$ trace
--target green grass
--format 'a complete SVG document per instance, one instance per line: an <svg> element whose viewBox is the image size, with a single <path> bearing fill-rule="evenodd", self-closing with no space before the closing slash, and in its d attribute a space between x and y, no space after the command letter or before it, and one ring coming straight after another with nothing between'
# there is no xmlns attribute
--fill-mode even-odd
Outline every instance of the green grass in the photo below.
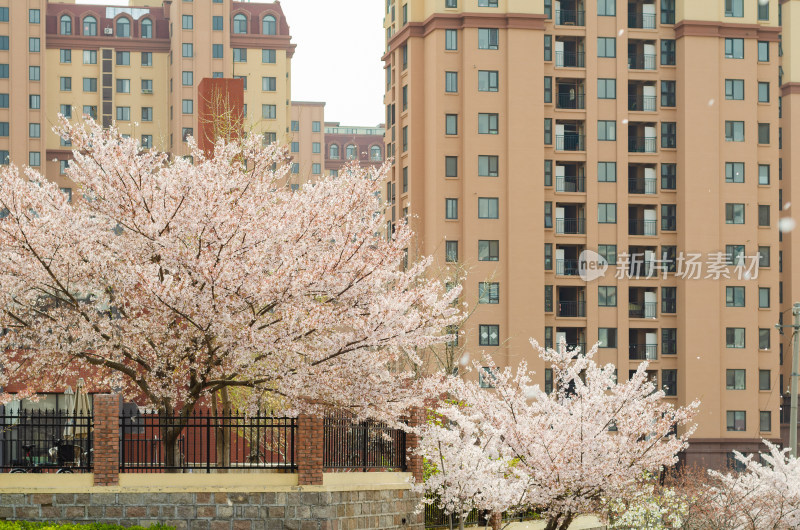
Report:
<svg viewBox="0 0 800 530"><path fill-rule="evenodd" d="M0 521L0 530L144 530L144 527L136 526L124 527L119 525L95 523L79 524L62 524L50 522L5 521ZM159 525L154 525L149 527L150 530L175 530L174 527Z"/></svg>

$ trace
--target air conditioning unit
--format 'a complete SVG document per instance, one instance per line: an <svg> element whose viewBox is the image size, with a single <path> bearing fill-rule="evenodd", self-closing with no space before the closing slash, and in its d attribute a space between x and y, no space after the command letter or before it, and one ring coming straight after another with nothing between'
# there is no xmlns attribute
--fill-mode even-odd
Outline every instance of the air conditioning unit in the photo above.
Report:
<svg viewBox="0 0 800 530"><path fill-rule="evenodd" d="M151 89L142 89L142 93L145 94L152 94L153 92L153 90Z"/></svg>
<svg viewBox="0 0 800 530"><path fill-rule="evenodd" d="M107 35L112 35L113 33L113 29L110 27L106 28L104 28L104 34Z"/></svg>

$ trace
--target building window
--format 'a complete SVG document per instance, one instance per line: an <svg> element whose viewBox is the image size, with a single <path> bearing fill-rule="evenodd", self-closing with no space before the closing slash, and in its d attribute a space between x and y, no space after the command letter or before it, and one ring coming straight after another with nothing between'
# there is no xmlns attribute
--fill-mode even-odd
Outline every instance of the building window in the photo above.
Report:
<svg viewBox="0 0 800 530"><path fill-rule="evenodd" d="M553 145L552 122L552 118L544 118L544 145Z"/></svg>
<svg viewBox="0 0 800 530"><path fill-rule="evenodd" d="M193 112L193 100L191 99L183 99L182 102L182 113L185 114L192 114Z"/></svg>
<svg viewBox="0 0 800 530"><path fill-rule="evenodd" d="M321 164L317 163L312 163L312 175L321 175Z"/></svg>
<svg viewBox="0 0 800 530"><path fill-rule="evenodd" d="M60 160L59 163L59 174L63 175L66 174L67 170L69 167L69 161L67 160Z"/></svg>
<svg viewBox="0 0 800 530"><path fill-rule="evenodd" d="M321 122L319 121L312 121L312 132L321 132Z"/></svg>
<svg viewBox="0 0 800 530"><path fill-rule="evenodd" d="M677 143L676 122L661 122L661 148L677 148Z"/></svg>
<svg viewBox="0 0 800 530"><path fill-rule="evenodd" d="M769 227L771 223L770 222L770 205L758 205L758 226L763 227Z"/></svg>
<svg viewBox="0 0 800 530"><path fill-rule="evenodd" d="M29 108L35 110L40 108L40 95L31 94L29 97ZM5 98L4 99L5 106L4 104L3 108L8 108L8 94L4 94Z"/></svg>
<svg viewBox="0 0 800 530"><path fill-rule="evenodd" d="M140 29L141 31L141 37L144 38L149 39L153 38L152 22L148 17L142 20Z"/></svg>
<svg viewBox="0 0 800 530"><path fill-rule="evenodd" d="M600 348L617 348L617 328L598 328L598 340Z"/></svg>
<svg viewBox="0 0 800 530"><path fill-rule="evenodd" d="M677 352L677 329L673 328L662 328L662 355L675 355Z"/></svg>
<svg viewBox="0 0 800 530"><path fill-rule="evenodd" d="M458 93L458 72L445 72L446 79L445 86L445 91L448 93Z"/></svg>
<svg viewBox="0 0 800 530"><path fill-rule="evenodd" d="M769 268L771 259L770 258L770 246L759 246L758 248L759 264L759 268Z"/></svg>
<svg viewBox="0 0 800 530"><path fill-rule="evenodd" d="M269 64L276 64L276 50L272 49L262 49L262 63Z"/></svg>
<svg viewBox="0 0 800 530"><path fill-rule="evenodd" d="M770 341L771 343L771 330L768 328L759 328L759 350L769 350L771 347Z"/></svg>
<svg viewBox="0 0 800 530"><path fill-rule="evenodd" d="M130 37L130 20L125 17L121 17L117 20L116 27L116 37ZM186 14L184 16L184 24L185 22Z"/></svg>
<svg viewBox="0 0 800 530"><path fill-rule="evenodd" d="M339 153L339 146L336 144L331 144L329 147L329 158L334 160L338 160L340 156Z"/></svg>
<svg viewBox="0 0 800 530"><path fill-rule="evenodd" d="M546 201L544 204L544 224L545 228L553 228L552 202Z"/></svg>
<svg viewBox="0 0 800 530"><path fill-rule="evenodd" d="M408 85L404 85L402 88L402 109L403 111L407 110L408 106Z"/></svg>
<svg viewBox="0 0 800 530"><path fill-rule="evenodd" d="M458 199L454 198L446 198L446 214L445 218L448 220L458 220Z"/></svg>
<svg viewBox="0 0 800 530"><path fill-rule="evenodd" d="M450 178L454 178L458 177L458 157L454 156L445 156L445 177Z"/></svg>
<svg viewBox="0 0 800 530"><path fill-rule="evenodd" d="M676 107L676 81L661 81L661 107Z"/></svg>
<svg viewBox="0 0 800 530"><path fill-rule="evenodd" d="M725 58L742 59L744 58L744 40L741 38L725 38Z"/></svg>
<svg viewBox="0 0 800 530"><path fill-rule="evenodd" d="M661 39L661 65L676 65L676 45L675 40L669 39Z"/></svg>
<svg viewBox="0 0 800 530"><path fill-rule="evenodd" d="M746 373L744 369L726 369L726 390L746 390Z"/></svg>
<svg viewBox="0 0 800 530"><path fill-rule="evenodd" d="M272 92L276 91L276 77L262 77L262 91Z"/></svg>
<svg viewBox="0 0 800 530"><path fill-rule="evenodd" d="M32 81L40 81L40 67L38 66L29 66L29 80Z"/></svg>
<svg viewBox="0 0 800 530"><path fill-rule="evenodd" d="M479 282L479 304L499 304L499 282Z"/></svg>
<svg viewBox="0 0 800 530"><path fill-rule="evenodd" d="M602 78L598 80L598 99L616 99L616 79L612 78Z"/></svg>
<svg viewBox="0 0 800 530"><path fill-rule="evenodd" d="M745 166L743 162L725 162L725 183L743 183L745 176Z"/></svg>
<svg viewBox="0 0 800 530"><path fill-rule="evenodd" d="M553 372L552 368L545 368L544 378L545 380L544 385L544 389L545 393L549 395L553 392ZM546 342L545 347L552 349L552 337L550 346L547 346ZM550 329L551 335L552 335L552 326L545 329Z"/></svg>
<svg viewBox="0 0 800 530"><path fill-rule="evenodd" d="M458 241L448 240L446 243L445 254L446 262L458 262Z"/></svg>
<svg viewBox="0 0 800 530"><path fill-rule="evenodd" d="M769 62L769 41L758 41L758 62Z"/></svg>
<svg viewBox="0 0 800 530"><path fill-rule="evenodd" d="M492 368L490 367L483 367L479 373L479 388L494 388L496 381L496 377Z"/></svg>
<svg viewBox="0 0 800 530"><path fill-rule="evenodd" d="M479 113L478 118L478 134L491 134L495 135L498 134L498 127L499 115L495 113Z"/></svg>
<svg viewBox="0 0 800 530"><path fill-rule="evenodd" d="M606 120L598 120L598 141L616 141L616 121Z"/></svg>
<svg viewBox="0 0 800 530"><path fill-rule="evenodd" d="M616 0L598 0L597 5L597 14L600 16L616 16Z"/></svg>
<svg viewBox="0 0 800 530"><path fill-rule="evenodd" d="M617 286L598 286L598 307L617 307Z"/></svg>
<svg viewBox="0 0 800 530"><path fill-rule="evenodd" d="M544 243L544 270L551 271L553 270L553 245L550 243Z"/></svg>
<svg viewBox="0 0 800 530"><path fill-rule="evenodd" d="M97 92L97 78L83 78L83 92Z"/></svg>
<svg viewBox="0 0 800 530"><path fill-rule="evenodd" d="M726 245L726 249L725 253L727 257L727 263L731 265L737 265L744 264L745 256L745 249L744 245Z"/></svg>
<svg viewBox="0 0 800 530"><path fill-rule="evenodd" d="M743 17L743 0L725 0L725 17Z"/></svg>
<svg viewBox="0 0 800 530"><path fill-rule="evenodd" d="M245 15L240 13L233 17L233 23L232 32L235 34L247 34L247 19Z"/></svg>
<svg viewBox="0 0 800 530"><path fill-rule="evenodd" d="M759 182L758 180L759 185L770 185L770 164L759 164L758 169L758 174Z"/></svg>
<svg viewBox="0 0 800 530"><path fill-rule="evenodd" d="M276 119L277 109L276 105L270 104L262 104L262 119Z"/></svg>
<svg viewBox="0 0 800 530"><path fill-rule="evenodd" d="M186 58L190 58L193 57L193 43L182 43L182 57Z"/></svg>
<svg viewBox="0 0 800 530"><path fill-rule="evenodd" d="M407 193L408 191L408 167L403 167L402 174L402 193Z"/></svg>
<svg viewBox="0 0 800 530"><path fill-rule="evenodd" d="M130 51L116 51L116 64L119 66L126 66L130 65Z"/></svg>
<svg viewBox="0 0 800 530"><path fill-rule="evenodd" d="M6 63L0 63L0 77L1 79L5 79L9 78L9 65Z"/></svg>
<svg viewBox="0 0 800 530"><path fill-rule="evenodd" d="M60 77L60 90L63 91L71 91L71 77Z"/></svg>
<svg viewBox="0 0 800 530"><path fill-rule="evenodd" d="M9 48L9 43L10 41L8 36L0 36L0 50L8 50Z"/></svg>
<svg viewBox="0 0 800 530"><path fill-rule="evenodd" d="M770 123L758 123L758 144L770 144Z"/></svg>
<svg viewBox="0 0 800 530"><path fill-rule="evenodd" d="M760 411L759 416L760 420L759 429L762 432L767 432L771 431L771 411ZM759 12L761 7L759 3Z"/></svg>
<svg viewBox="0 0 800 530"><path fill-rule="evenodd" d="M60 52L60 63L65 64L71 63L71 49L61 49Z"/></svg>
<svg viewBox="0 0 800 530"><path fill-rule="evenodd" d="M116 81L116 93L130 93L130 79L119 79L119 77Z"/></svg>
<svg viewBox="0 0 800 530"><path fill-rule="evenodd" d="M726 286L726 307L745 307L745 288L742 286Z"/></svg>
<svg viewBox="0 0 800 530"><path fill-rule="evenodd" d="M606 260L609 265L616 265L617 247L616 245L598 245L598 254Z"/></svg>
<svg viewBox="0 0 800 530"><path fill-rule="evenodd" d="M321 146L320 142L312 142L312 153L317 154L321 153Z"/></svg>
<svg viewBox="0 0 800 530"><path fill-rule="evenodd" d="M88 16L83 19L82 34L85 36L97 36L97 21L95 17L91 16Z"/></svg>
<svg viewBox="0 0 800 530"><path fill-rule="evenodd" d="M479 325L479 345L484 346L499 346L499 325Z"/></svg>
<svg viewBox="0 0 800 530"><path fill-rule="evenodd" d="M408 126L404 126L402 129L402 152L407 152L408 148Z"/></svg>
<svg viewBox="0 0 800 530"><path fill-rule="evenodd" d="M725 121L725 141L744 142L744 121Z"/></svg>
<svg viewBox="0 0 800 530"><path fill-rule="evenodd" d="M499 240L478 240L478 261L499 261Z"/></svg>
<svg viewBox="0 0 800 530"><path fill-rule="evenodd" d="M97 64L97 50L83 50L83 64Z"/></svg>
<svg viewBox="0 0 800 530"><path fill-rule="evenodd" d="M29 37L29 52L39 52L40 50L40 39L35 37L31 37L30 39Z"/></svg>
<svg viewBox="0 0 800 530"><path fill-rule="evenodd" d="M225 58L224 57L224 48L222 44L212 44L212 58L219 59Z"/></svg>
<svg viewBox="0 0 800 530"><path fill-rule="evenodd" d="M445 135L458 135L458 115L454 114L446 114L446 126Z"/></svg>
<svg viewBox="0 0 800 530"><path fill-rule="evenodd" d="M152 135L142 135L141 138L141 147L144 149L149 149L153 147L153 144Z"/></svg>
<svg viewBox="0 0 800 530"><path fill-rule="evenodd" d="M745 213L744 204L731 203L727 203L725 208L726 214L726 224L744 224L745 220Z"/></svg>
<svg viewBox="0 0 800 530"><path fill-rule="evenodd" d="M300 149L299 144L299 142L293 141L292 143L291 141L290 148L292 153L299 153Z"/></svg>
<svg viewBox="0 0 800 530"><path fill-rule="evenodd" d="M725 79L725 98L728 100L744 100L744 80L740 79Z"/></svg>
<svg viewBox="0 0 800 530"><path fill-rule="evenodd" d="M72 35L72 18L68 15L62 15L60 18L60 35Z"/></svg>
<svg viewBox="0 0 800 530"><path fill-rule="evenodd" d="M193 72L191 71L183 71L182 74L182 86L193 86Z"/></svg>
<svg viewBox="0 0 800 530"><path fill-rule="evenodd" d="M598 182L616 182L617 176L617 166L616 162L598 162Z"/></svg>
<svg viewBox="0 0 800 530"><path fill-rule="evenodd" d="M598 57L603 58L603 57L610 58L616 57L616 37L598 37L597 41L598 47Z"/></svg>
<svg viewBox="0 0 800 530"><path fill-rule="evenodd" d="M457 0L446 0L445 3L445 7L448 8L457 8Z"/></svg>
<svg viewBox="0 0 800 530"><path fill-rule="evenodd" d="M759 297L759 308L770 308L770 288L766 287L759 287L758 291Z"/></svg>
<svg viewBox="0 0 800 530"><path fill-rule="evenodd" d="M544 37L544 49L543 47L544 55L544 61L552 61L552 35L546 34Z"/></svg>
<svg viewBox="0 0 800 530"><path fill-rule="evenodd" d="M265 35L277 35L277 27L276 18L271 15L265 15L262 20L262 33Z"/></svg>
<svg viewBox="0 0 800 530"><path fill-rule="evenodd" d="M726 348L730 348L741 349L745 348L745 328L737 328L727 327L726 330Z"/></svg>
<svg viewBox="0 0 800 530"><path fill-rule="evenodd" d="M677 369L664 369L661 371L662 375L662 388L664 392L665 396L677 396Z"/></svg>
<svg viewBox="0 0 800 530"><path fill-rule="evenodd" d="M40 138L40 135L41 127L39 123L29 123L29 137L32 138Z"/></svg>
<svg viewBox="0 0 800 530"><path fill-rule="evenodd" d="M116 109L116 119L119 121L130 121L130 107L126 106L118 106Z"/></svg>
<svg viewBox="0 0 800 530"><path fill-rule="evenodd" d="M458 31L454 29L446 29L445 32L445 50L458 50Z"/></svg>
<svg viewBox="0 0 800 530"><path fill-rule="evenodd" d="M481 7L498 7L498 0L478 0L478 6Z"/></svg>
<svg viewBox="0 0 800 530"><path fill-rule="evenodd" d="M498 50L499 46L499 29L493 28L478 28L478 49Z"/></svg>
<svg viewBox="0 0 800 530"><path fill-rule="evenodd" d="M676 168L676 164L672 163L661 163L661 188L664 189L672 190L676 189Z"/></svg>
<svg viewBox="0 0 800 530"><path fill-rule="evenodd" d="M60 114L67 118L67 119L71 119L72 117L72 106L68 104L61 104L60 107Z"/></svg>
<svg viewBox="0 0 800 530"><path fill-rule="evenodd" d="M346 146L346 159L349 160L356 160L357 158L357 148L355 145L351 144Z"/></svg>
<svg viewBox="0 0 800 530"><path fill-rule="evenodd" d="M616 203L598 203L598 223L616 223L617 213L616 207Z"/></svg>
<svg viewBox="0 0 800 530"><path fill-rule="evenodd" d="M768 103L770 100L770 83L766 82L758 82L758 101L761 103Z"/></svg>
<svg viewBox="0 0 800 530"><path fill-rule="evenodd" d="M677 287L661 287L662 304L662 308L661 306L662 313L668 314L672 314L676 313L677 309Z"/></svg>
<svg viewBox="0 0 800 530"><path fill-rule="evenodd" d="M478 219L499 219L499 198L494 198L478 197Z"/></svg>
<svg viewBox="0 0 800 530"><path fill-rule="evenodd" d="M553 184L553 160L544 160L544 185L547 187L551 187Z"/></svg>
<svg viewBox="0 0 800 530"><path fill-rule="evenodd" d="M32 167L39 167L41 164L41 153L38 151L32 151L30 152L29 153L29 160L28 165Z"/></svg>
<svg viewBox="0 0 800 530"><path fill-rule="evenodd" d="M497 92L499 88L499 71L492 71L480 70L478 73L478 90L482 92Z"/></svg>
<svg viewBox="0 0 800 530"><path fill-rule="evenodd" d="M498 175L499 157L495 155L478 155L478 176L485 177L497 177Z"/></svg>
<svg viewBox="0 0 800 530"><path fill-rule="evenodd" d="M149 122L153 120L153 108L151 107L142 107L141 110L141 120L144 122Z"/></svg>

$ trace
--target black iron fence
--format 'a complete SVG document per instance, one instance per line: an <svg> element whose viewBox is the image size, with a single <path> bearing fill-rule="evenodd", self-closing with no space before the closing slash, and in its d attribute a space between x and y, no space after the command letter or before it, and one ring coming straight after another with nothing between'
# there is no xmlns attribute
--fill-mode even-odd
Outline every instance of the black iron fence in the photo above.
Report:
<svg viewBox="0 0 800 530"><path fill-rule="evenodd" d="M216 415L209 411L197 410L187 417L159 414L155 412L127 412L120 416L120 472L142 472L190 470L209 473L213 470L224 469L248 470L255 469L296 470L295 445L298 419L290 417L277 417L264 412L248 415L237 411L224 415Z"/></svg>
<svg viewBox="0 0 800 530"><path fill-rule="evenodd" d="M451 524L453 528L459 528L459 516L456 514L451 515L445 513L436 502L429 504L425 504L425 528L450 528ZM464 521L464 526L474 526L482 527L490 525L490 513L473 509L467 515ZM508 522L516 521L521 522L539 519L540 517L535 510L528 510L521 513L515 512L504 512L502 515L502 522Z"/></svg>
<svg viewBox="0 0 800 530"><path fill-rule="evenodd" d="M7 406L0 408L0 471L16 473L60 473L89 472L92 468L92 437L93 419L91 415L72 415L63 410L33 410L17 409Z"/></svg>
<svg viewBox="0 0 800 530"><path fill-rule="evenodd" d="M390 428L384 424L372 421L354 423L346 415L332 415L324 419L324 438L323 467L327 469L342 470L356 470L367 471L373 469L393 470L398 471L406 469L406 440L404 431Z"/></svg>

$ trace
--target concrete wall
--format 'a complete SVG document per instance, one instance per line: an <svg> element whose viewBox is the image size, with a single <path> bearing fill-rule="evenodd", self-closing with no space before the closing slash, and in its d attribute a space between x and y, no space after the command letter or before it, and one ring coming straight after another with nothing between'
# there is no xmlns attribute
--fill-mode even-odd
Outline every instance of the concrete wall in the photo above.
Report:
<svg viewBox="0 0 800 530"><path fill-rule="evenodd" d="M248 474L122 474L119 486L94 486L91 475L4 475L0 483L0 519L14 520L96 522L146 526L157 523L173 526L180 530L265 530L269 529L332 530L363 528L402 529L424 529L423 515L414 513L418 499L409 489L407 473L345 473L325 474L322 486L297 486L297 475L272 473Z"/></svg>

